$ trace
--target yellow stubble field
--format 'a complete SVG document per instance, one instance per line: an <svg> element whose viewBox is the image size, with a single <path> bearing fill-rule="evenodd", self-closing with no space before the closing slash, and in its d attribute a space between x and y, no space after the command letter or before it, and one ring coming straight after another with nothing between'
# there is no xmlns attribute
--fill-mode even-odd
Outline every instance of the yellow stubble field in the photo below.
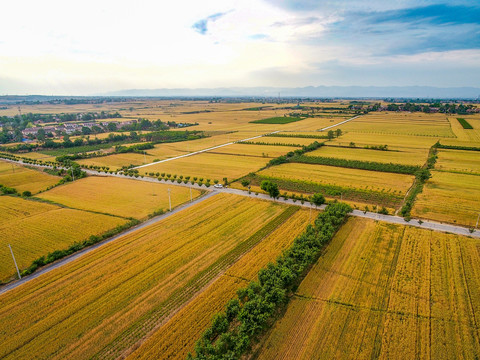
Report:
<svg viewBox="0 0 480 360"><path fill-rule="evenodd" d="M360 148L352 148L329 146L324 146L305 155L310 156L314 156L336 158L351 160L370 161L374 162L389 163L412 165L423 165L428 158L419 156L418 152L414 150L410 150L406 149L402 151L383 151Z"/></svg>
<svg viewBox="0 0 480 360"><path fill-rule="evenodd" d="M435 165L435 169L445 171L458 172L468 174L475 174L480 175L480 152L476 151L454 150L449 150L439 149L437 161Z"/></svg>
<svg viewBox="0 0 480 360"><path fill-rule="evenodd" d="M378 172L366 170L354 169L312 164L291 163L287 163L265 169L258 173L261 175L274 178L307 181L327 185L331 185L361 189L370 189L376 191L395 192L398 194L403 194L409 189L412 184L414 176L408 175Z"/></svg>
<svg viewBox="0 0 480 360"><path fill-rule="evenodd" d="M479 331L476 321L480 307L480 269L479 240L410 227L375 222L367 219L351 218L339 231L326 250L301 284L283 317L276 323L255 355L255 359L372 359L418 358L433 359L474 358L480 352Z"/></svg>
<svg viewBox="0 0 480 360"><path fill-rule="evenodd" d="M39 170L27 168L27 167L0 160L0 184L9 187L15 188L20 194L24 191L29 191L34 194L58 183L61 177L55 176L45 173L40 168Z"/></svg>
<svg viewBox="0 0 480 360"><path fill-rule="evenodd" d="M154 211L162 209L167 210L169 206L168 188L170 189L172 208L190 200L190 188L149 182L123 178L90 176L55 188L41 194L38 197L79 209L102 212L124 217L133 217L139 219L145 218ZM195 198L200 195L200 191L192 188L192 197Z"/></svg>
<svg viewBox="0 0 480 360"><path fill-rule="evenodd" d="M413 216L473 227L480 212L480 175L474 175L455 173L436 171L431 171L432 176L425 184L422 192L417 196L412 211Z"/></svg>
<svg viewBox="0 0 480 360"><path fill-rule="evenodd" d="M389 134L415 136L434 137L439 137L454 138L455 135L451 128L450 122L445 114L406 113L404 112L399 113L387 112L382 113L371 113L360 117L350 122L341 125L341 129L348 132L366 133L373 134Z"/></svg>
<svg viewBox="0 0 480 360"><path fill-rule="evenodd" d="M230 181L241 177L251 172L254 172L263 167L271 159L266 157L219 154L207 152L158 164L151 165L140 169L140 171L149 172L155 172L166 173L203 178L204 180L209 179L213 182L214 178L220 181L226 176ZM246 147L251 145L241 145Z"/></svg>
<svg viewBox="0 0 480 360"><path fill-rule="evenodd" d="M181 305L182 292L193 289L216 277L225 268L220 266L222 259L237 251L238 247L251 236L285 211L286 207L279 204L223 194L218 194L188 209L147 227L140 229L101 247L62 267L46 274L0 296L0 338L2 342L0 357L7 359L29 358L32 353L39 358L62 359L83 359L92 358L116 340L136 342Z"/></svg>
<svg viewBox="0 0 480 360"><path fill-rule="evenodd" d="M65 208L54 205L7 196L0 196L0 211L2 215L0 219L0 281L10 279L16 272L10 251L6 245L11 244L13 250L20 269L27 268L34 260L55 250L63 250L77 241L87 240L91 235L99 235L127 221L121 218Z"/></svg>

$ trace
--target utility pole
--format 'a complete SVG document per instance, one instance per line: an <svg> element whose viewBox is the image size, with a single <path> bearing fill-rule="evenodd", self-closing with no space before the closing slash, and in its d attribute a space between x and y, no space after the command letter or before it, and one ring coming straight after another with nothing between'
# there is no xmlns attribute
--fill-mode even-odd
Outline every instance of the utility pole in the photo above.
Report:
<svg viewBox="0 0 480 360"><path fill-rule="evenodd" d="M169 208L170 212L172 210L171 205L171 191L172 190L168 189L169 203Z"/></svg>
<svg viewBox="0 0 480 360"><path fill-rule="evenodd" d="M8 246L10 249L11 254L16 268L19 279L21 279L21 277L16 261L14 256L13 251L10 244Z"/></svg>

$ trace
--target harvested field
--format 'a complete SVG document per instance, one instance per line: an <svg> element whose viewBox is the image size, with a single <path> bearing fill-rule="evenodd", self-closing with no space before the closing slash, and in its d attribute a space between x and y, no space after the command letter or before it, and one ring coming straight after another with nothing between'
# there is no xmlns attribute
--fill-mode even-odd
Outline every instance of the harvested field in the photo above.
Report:
<svg viewBox="0 0 480 360"><path fill-rule="evenodd" d="M480 152L476 151L454 150L450 150L438 149L438 157L437 161L435 165L435 169L445 171L458 172L468 174L475 174L480 175Z"/></svg>
<svg viewBox="0 0 480 360"><path fill-rule="evenodd" d="M389 163L408 165L423 165L428 157L423 158L418 156L418 152L413 150L395 151L383 151L360 148L349 148L329 146L324 146L314 151L306 154L308 156L315 156L337 158L351 160L370 161L374 162Z"/></svg>
<svg viewBox="0 0 480 360"><path fill-rule="evenodd" d="M373 171L353 169L319 165L292 163L288 163L268 168L259 172L259 175L275 178L284 179L292 179L312 182L321 184L362 189L368 189L390 193L404 194L412 184L414 176L388 173L382 173Z"/></svg>
<svg viewBox="0 0 480 360"><path fill-rule="evenodd" d="M58 183L61 179L61 177L50 175L40 170L31 169L23 166L0 160L0 184L9 187L15 188L20 194L24 191L29 191L34 194Z"/></svg>
<svg viewBox="0 0 480 360"><path fill-rule="evenodd" d="M225 177L231 180L239 178L251 172L256 171L266 165L270 159L268 158L248 156L219 154L211 153L203 153L199 154L145 167L140 170L147 172L154 172L167 173L188 176L204 177L204 181L209 178L212 182L215 178L220 181ZM251 145L241 145L247 147Z"/></svg>
<svg viewBox="0 0 480 360"><path fill-rule="evenodd" d="M145 182L131 179L110 177L90 176L71 183L60 186L39 195L39 197L48 200L80 209L100 212L125 217L133 217L139 219L146 218L149 214L161 209L168 210L169 205L168 188L171 192L172 208L190 200L190 192L189 188L172 185ZM194 198L200 195L200 191L192 188L192 195Z"/></svg>
<svg viewBox="0 0 480 360"><path fill-rule="evenodd" d="M480 141L480 120L478 116L461 116L463 118L470 124L473 126L473 129L464 129L463 127L457 119L459 116L449 116L448 119L450 122L453 131L458 141L474 142L478 145ZM442 139L442 143L444 142Z"/></svg>
<svg viewBox="0 0 480 360"><path fill-rule="evenodd" d="M288 208L279 204L222 194L218 194L188 209L150 226L127 235L96 250L58 269L48 273L0 296L0 339L2 343L0 357L6 359L28 358L33 353L39 358L64 359L115 358L152 330L168 316L171 311L179 307L200 289L217 276L233 261L246 250L244 243L285 212ZM265 235L274 230L267 227Z"/></svg>
<svg viewBox="0 0 480 360"><path fill-rule="evenodd" d="M479 241L460 236L433 232L416 228L375 222L367 219L351 218L340 230L319 260L301 284L285 314L268 334L254 357L258 359L389 359L402 358L441 359L474 358L480 352L479 333L475 318L480 310L480 279L477 275L480 269Z"/></svg>
<svg viewBox="0 0 480 360"><path fill-rule="evenodd" d="M421 194L419 194L412 210L412 215L418 217L473 227L475 223L480 210L479 206L480 202L480 176L436 171L432 171L432 178L427 181Z"/></svg>
<svg viewBox="0 0 480 360"><path fill-rule="evenodd" d="M0 212L2 216L0 220L0 268L0 281L5 281L13 277L16 272L7 244L11 244L19 267L21 269L27 268L33 261L41 256L45 256L52 251L65 249L76 241L82 241L87 239L92 235L98 235L125 223L126 219L59 207L54 205L7 196L0 196Z"/></svg>
<svg viewBox="0 0 480 360"><path fill-rule="evenodd" d="M263 145L258 145L237 143L235 144L216 149L208 152L210 154L219 154L238 155L253 156L267 158L275 158L279 156L284 155L288 152L297 149L296 147L285 146ZM263 141L263 138L260 138L259 141Z"/></svg>
<svg viewBox="0 0 480 360"><path fill-rule="evenodd" d="M451 128L450 123L445 114L409 113L401 112L403 113L372 113L362 116L355 120L342 125L341 128L343 131L360 133L381 134L393 134L415 136L438 137L446 137L454 138L455 136Z"/></svg>

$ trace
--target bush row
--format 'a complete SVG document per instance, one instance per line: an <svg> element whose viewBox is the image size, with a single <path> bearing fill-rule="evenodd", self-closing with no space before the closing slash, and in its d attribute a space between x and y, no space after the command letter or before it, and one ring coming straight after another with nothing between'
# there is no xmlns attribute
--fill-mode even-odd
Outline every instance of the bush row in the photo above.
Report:
<svg viewBox="0 0 480 360"><path fill-rule="evenodd" d="M337 230L343 223L348 213L352 210L348 205L341 203L335 203L328 206L325 211L319 214L313 226L308 224L305 232L296 238L291 247L278 257L275 264L270 263L258 273L258 280L250 282L248 286L237 291L238 297L229 301L224 312L219 313L214 316L212 324L203 334L195 346L195 355L188 354L188 359L238 359L250 349L257 336L272 325L274 317L287 304L292 293L306 274L311 265L316 262L322 249L332 238Z"/></svg>
<svg viewBox="0 0 480 360"><path fill-rule="evenodd" d="M351 168L366 170L404 174L414 175L420 168L420 166L396 164L392 163L384 163L368 161L354 160L350 160L337 158L313 156L295 156L289 160L293 162L311 164L326 165L338 167Z"/></svg>

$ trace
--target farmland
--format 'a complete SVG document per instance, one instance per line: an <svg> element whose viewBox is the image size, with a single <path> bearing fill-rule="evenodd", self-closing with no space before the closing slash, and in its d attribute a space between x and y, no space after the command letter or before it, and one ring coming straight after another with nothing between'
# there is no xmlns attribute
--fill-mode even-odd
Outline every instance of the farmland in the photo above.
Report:
<svg viewBox="0 0 480 360"><path fill-rule="evenodd" d="M90 358L112 343L120 347L132 345L151 330L174 309L182 304L177 302L184 297L184 293L192 295L220 273L233 260L247 250L242 244L268 225L265 235L274 230L269 224L278 219L284 222L287 208L278 204L227 195L216 195L184 211L155 224L127 235L92 252L66 265L5 294L0 295L0 338L2 342L0 358L25 358L34 352L38 358L80 359ZM41 302L37 299L41 291ZM117 347L108 351L118 351Z"/></svg>
<svg viewBox="0 0 480 360"><path fill-rule="evenodd" d="M92 235L99 235L127 221L120 218L60 207L53 205L7 196L0 196L0 211L2 215L0 219L0 241L2 245L0 249L0 281L5 281L15 274L15 268L7 244L11 244L15 254L19 268L23 269L29 266L33 260L50 252L66 248L75 242L87 239Z"/></svg>
<svg viewBox="0 0 480 360"><path fill-rule="evenodd" d="M436 171L432 171L432 178L428 180L424 187L423 191L418 197L415 203L412 214L418 217L459 224L474 227L479 211L480 187L480 176L474 175Z"/></svg>
<svg viewBox="0 0 480 360"><path fill-rule="evenodd" d="M445 171L458 172L468 174L475 174L480 175L480 152L475 151L453 150L446 150L440 149L438 152L438 159L434 169Z"/></svg>
<svg viewBox="0 0 480 360"><path fill-rule="evenodd" d="M88 177L68 184L60 186L39 195L40 198L55 202L80 209L111 214L124 217L133 217L139 219L143 219L153 212L161 209L167 210L169 206L168 193L169 188L171 193L172 207L176 206L190 200L190 192L188 188L157 183L148 183L131 179L98 177ZM194 198L200 195L199 190L192 189L192 196Z"/></svg>
<svg viewBox="0 0 480 360"><path fill-rule="evenodd" d="M254 357L258 359L330 359L334 358L361 359L425 358L430 359L472 358L480 352L478 328L475 319L479 310L479 269L478 241L460 236L436 233L426 230L385 224L363 219L350 219L337 234L322 256L298 288L284 315L267 335Z"/></svg>
<svg viewBox="0 0 480 360"><path fill-rule="evenodd" d="M415 136L454 138L455 136L451 129L450 122L444 114L407 113L391 114L393 113L373 113L361 117L351 122L342 125L342 130L349 132L354 132L372 134L393 134Z"/></svg>
<svg viewBox="0 0 480 360"><path fill-rule="evenodd" d="M317 214L316 210L311 214L306 210L299 210L289 220L280 226L266 238L234 264L219 278L150 337L129 359L170 358L185 358L188 352L192 352L195 341L210 323L211 317L217 312L223 309L227 301L235 296L236 290L246 285L248 281L254 280L258 271L270 261L274 261L281 252L290 245L294 238L304 230L310 219L314 219Z"/></svg>
<svg viewBox="0 0 480 360"><path fill-rule="evenodd" d="M268 118L264 119L251 121L251 123L264 124L285 124L300 121L301 119L302 118L290 117L271 117L273 118Z"/></svg>
<svg viewBox="0 0 480 360"><path fill-rule="evenodd" d="M162 172L186 176L194 176L212 180L217 179L221 181L225 176L230 180L239 178L251 172L256 171L265 165L270 159L266 157L234 155L219 154L207 152L195 155L145 167L143 170L147 172ZM254 145L243 145L248 151L248 146Z"/></svg>
<svg viewBox="0 0 480 360"><path fill-rule="evenodd" d="M348 148L329 146L325 146L307 154L307 156L311 156L330 157L350 160L373 161L375 162L390 163L412 165L423 165L426 160L426 153L424 158L420 157L416 151L406 149L403 151L383 151L360 148Z"/></svg>
<svg viewBox="0 0 480 360"><path fill-rule="evenodd" d="M50 175L39 170L35 170L22 166L3 161L0 160L0 184L4 186L15 188L18 192L29 191L34 194L58 183L61 177Z"/></svg>

